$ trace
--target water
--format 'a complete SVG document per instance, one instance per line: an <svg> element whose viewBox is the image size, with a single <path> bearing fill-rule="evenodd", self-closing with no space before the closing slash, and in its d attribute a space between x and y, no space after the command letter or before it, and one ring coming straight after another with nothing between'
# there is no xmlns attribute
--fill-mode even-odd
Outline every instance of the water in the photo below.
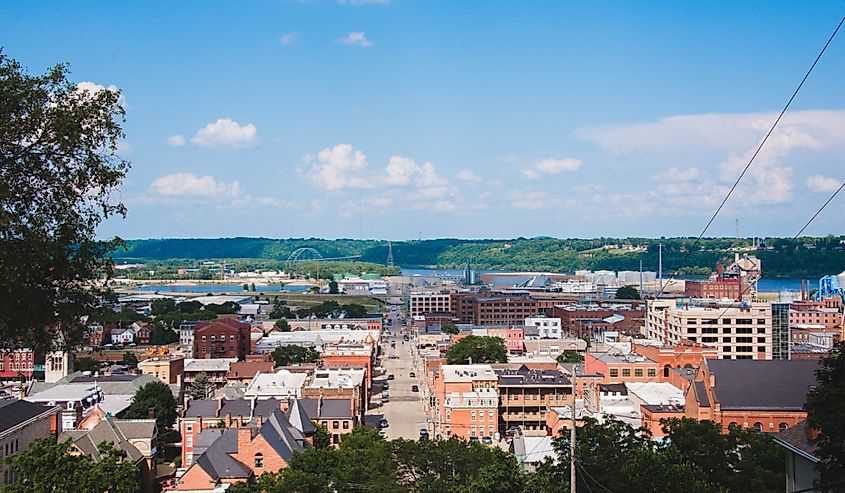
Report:
<svg viewBox="0 0 845 493"><path fill-rule="evenodd" d="M203 284L191 285L182 284L178 285L147 285L136 288L139 291L165 293L227 293L231 292L240 293L245 292L242 284ZM255 285L255 292L304 292L310 289L311 285Z"/></svg>
<svg viewBox="0 0 845 493"><path fill-rule="evenodd" d="M789 290L800 291L801 287L801 280L793 278L763 278L758 283L758 290L761 292L778 292L784 290ZM433 269L403 268L400 273L404 276L412 276L416 275L425 276L447 276L460 277L464 274L462 269ZM681 279L699 280L704 278L698 277L682 277ZM503 272L504 271L477 271L480 273ZM811 287L815 287L817 280L811 279Z"/></svg>

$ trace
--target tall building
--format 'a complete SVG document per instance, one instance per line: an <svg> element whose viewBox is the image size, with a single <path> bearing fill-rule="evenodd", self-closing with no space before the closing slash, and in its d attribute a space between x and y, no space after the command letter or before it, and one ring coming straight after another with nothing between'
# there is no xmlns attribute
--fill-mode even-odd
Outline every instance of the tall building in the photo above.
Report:
<svg viewBox="0 0 845 493"><path fill-rule="evenodd" d="M754 359L767 360L772 359L772 304L763 302L695 305L680 306L673 300L653 300L648 303L644 333L648 338L661 341L665 344L679 344L684 339L717 349L719 359Z"/></svg>
<svg viewBox="0 0 845 493"><path fill-rule="evenodd" d="M777 360L785 359L790 359L790 303L772 303L771 307L772 313L772 359Z"/></svg>
<svg viewBox="0 0 845 493"><path fill-rule="evenodd" d="M446 313L450 312L450 293L427 292L422 293L411 293L410 298L410 316L412 317L424 315L430 313Z"/></svg>

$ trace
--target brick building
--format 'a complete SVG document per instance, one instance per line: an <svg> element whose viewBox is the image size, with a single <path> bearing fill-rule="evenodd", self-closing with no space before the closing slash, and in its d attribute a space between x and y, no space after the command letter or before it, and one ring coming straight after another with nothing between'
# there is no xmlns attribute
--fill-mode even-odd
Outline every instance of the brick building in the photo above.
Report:
<svg viewBox="0 0 845 493"><path fill-rule="evenodd" d="M789 309L789 323L790 327L822 327L826 329L832 329L841 328L843 324L842 300L839 296L835 296L819 301L799 301L791 303Z"/></svg>
<svg viewBox="0 0 845 493"><path fill-rule="evenodd" d="M478 325L507 325L523 326L525 318L534 317L539 314L536 301L525 295L496 295L476 298L472 301L473 316L473 324Z"/></svg>
<svg viewBox="0 0 845 493"><path fill-rule="evenodd" d="M494 437L498 430L498 409L497 376L490 365L441 365L434 376L434 385L438 411L436 420L440 430L446 437L455 436L466 438Z"/></svg>
<svg viewBox="0 0 845 493"><path fill-rule="evenodd" d="M9 351L0 352L0 380L8 380L17 379L22 376L27 379L31 379L34 371L34 352L26 348Z"/></svg>
<svg viewBox="0 0 845 493"><path fill-rule="evenodd" d="M523 365L516 369L497 369L499 401L499 426L502 432L517 426L528 436L543 436L547 434L546 423L546 413L550 407L566 405L572 398L572 386L570 381L560 370L533 370Z"/></svg>
<svg viewBox="0 0 845 493"><path fill-rule="evenodd" d="M223 318L218 320L207 322L197 322L194 332L194 354L196 359L223 358L235 358L242 361L251 352L250 343L250 325L231 318Z"/></svg>
<svg viewBox="0 0 845 493"><path fill-rule="evenodd" d="M629 354L595 353L586 352L585 356L584 371L588 374L598 374L603 375L602 383L608 384L634 382L644 382L657 379L659 363L639 354L633 353Z"/></svg>
<svg viewBox="0 0 845 493"><path fill-rule="evenodd" d="M684 296L688 298L711 298L720 299L725 298L733 300L741 300L743 292L743 284L739 278L721 278L696 281L689 280L685 281Z"/></svg>
<svg viewBox="0 0 845 493"><path fill-rule="evenodd" d="M4 459L27 448L31 442L39 438L54 436L61 432L61 422L59 417L61 406L40 404L11 398L0 399L0 452L0 456ZM0 461L0 486L14 482L15 478L14 472L9 470L3 461Z"/></svg>
<svg viewBox="0 0 845 493"><path fill-rule="evenodd" d="M449 313L451 308L450 294L437 292L419 292L410 294L409 307L409 313L411 317L424 315L431 313Z"/></svg>

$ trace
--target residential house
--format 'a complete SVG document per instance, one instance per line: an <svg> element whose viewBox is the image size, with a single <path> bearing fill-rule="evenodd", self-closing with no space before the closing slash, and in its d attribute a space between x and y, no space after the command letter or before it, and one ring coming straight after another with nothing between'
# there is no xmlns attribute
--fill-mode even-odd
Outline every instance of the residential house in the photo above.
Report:
<svg viewBox="0 0 845 493"><path fill-rule="evenodd" d="M117 345L126 345L135 342L135 334L134 330L130 327L120 327L118 328L111 329L110 333L111 339L111 343Z"/></svg>
<svg viewBox="0 0 845 493"><path fill-rule="evenodd" d="M341 399L323 398L320 397L316 398L303 398L299 400L308 417L313 421L320 424L329 434L332 445L338 445L343 435L351 433L354 427L362 423L359 415L355 413L352 399Z"/></svg>
<svg viewBox="0 0 845 493"><path fill-rule="evenodd" d="M142 361L138 365L142 374L146 374L154 376L166 384L181 384L183 376L185 359L180 356L164 356L160 357L156 356Z"/></svg>
<svg viewBox="0 0 845 493"><path fill-rule="evenodd" d="M821 461L816 452L818 441L819 431L809 426L805 419L774 435L774 441L785 449L786 461L786 492L802 491L807 492L820 492L823 490L815 488L820 479L818 467Z"/></svg>

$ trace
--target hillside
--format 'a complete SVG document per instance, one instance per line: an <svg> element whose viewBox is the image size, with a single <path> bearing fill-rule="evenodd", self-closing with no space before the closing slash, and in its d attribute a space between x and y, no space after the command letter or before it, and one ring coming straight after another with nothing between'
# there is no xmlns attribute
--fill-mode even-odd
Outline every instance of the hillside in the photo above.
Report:
<svg viewBox="0 0 845 493"><path fill-rule="evenodd" d="M637 270L642 259L644 270L657 270L658 257L657 253L658 243L664 243L664 272L672 272L687 257L682 275L710 274L718 261L729 262L736 251L751 251L751 239L705 238L689 256L686 251L692 247L695 238L667 238L663 239L633 238L560 239L543 237L530 239L485 240L438 239L417 241L393 242L393 254L395 263L404 267L462 268L469 259L476 269L549 271L570 272L580 269ZM116 261L162 261L170 259L249 259L282 262L297 248L314 248L325 258L360 256L359 261L384 264L387 258L388 241L343 239L334 240L316 239L222 238L218 239L156 239L127 241L125 249L113 253ZM781 238L766 238L763 244L771 249L753 251L762 259L766 277L816 277L845 270L845 236L821 238L801 238L795 241Z"/></svg>

